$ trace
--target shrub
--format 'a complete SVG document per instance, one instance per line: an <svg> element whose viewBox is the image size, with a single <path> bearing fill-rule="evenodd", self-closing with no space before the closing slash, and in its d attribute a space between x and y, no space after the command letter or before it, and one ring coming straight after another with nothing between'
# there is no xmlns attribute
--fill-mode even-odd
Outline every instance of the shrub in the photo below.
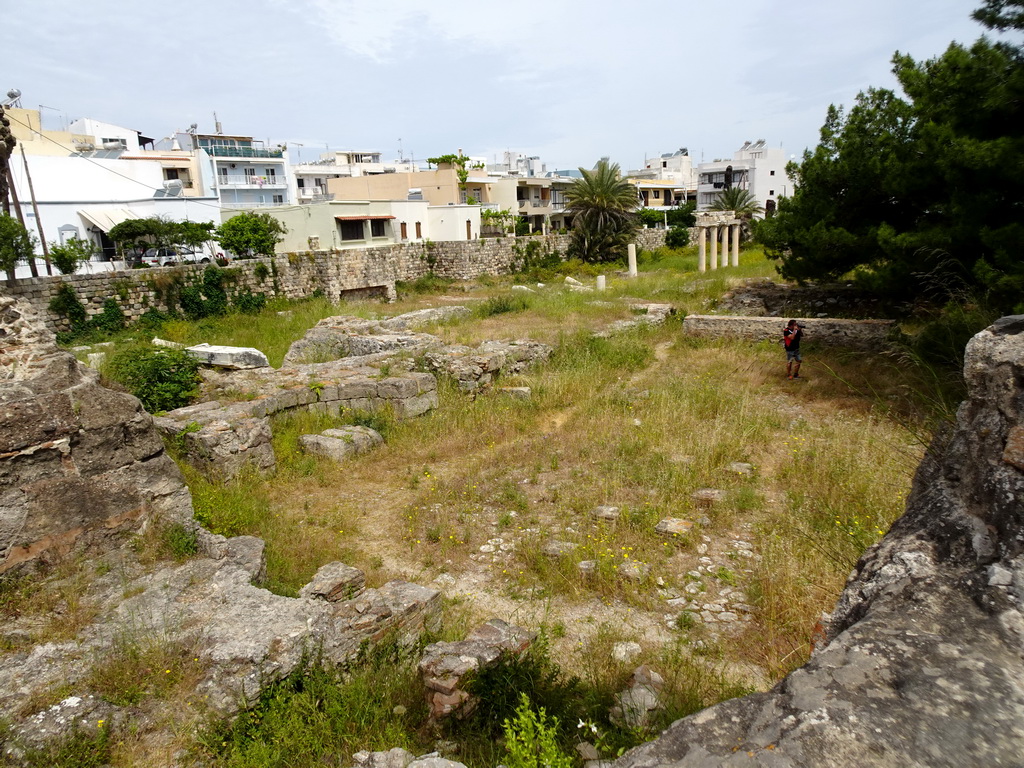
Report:
<svg viewBox="0 0 1024 768"><path fill-rule="evenodd" d="M232 303L241 313L255 315L262 311L266 307L267 297L263 294L254 294L248 291L238 293L234 298Z"/></svg>
<svg viewBox="0 0 1024 768"><path fill-rule="evenodd" d="M256 279L262 282L270 275L270 271L266 264L262 263L258 263L254 268L253 274Z"/></svg>
<svg viewBox="0 0 1024 768"><path fill-rule="evenodd" d="M665 241L666 246L670 248L686 248L689 244L689 228L678 226L673 226L667 231Z"/></svg>
<svg viewBox="0 0 1024 768"><path fill-rule="evenodd" d="M85 327L87 320L87 313L75 291L68 283L62 283L53 299L49 303L48 307L51 312L67 319L73 332L79 332Z"/></svg>
<svg viewBox="0 0 1024 768"><path fill-rule="evenodd" d="M510 768L571 768L573 761L560 747L558 743L559 718L552 718L550 724L544 707L534 711L526 694L522 694L520 703L513 720L505 719L503 725L507 757L505 764Z"/></svg>
<svg viewBox="0 0 1024 768"><path fill-rule="evenodd" d="M145 409L151 413L170 410L189 404L198 393L199 377L198 373L199 361L183 350L156 348L148 346L134 346L116 354L105 369L109 376L123 385L130 392L141 400Z"/></svg>
<svg viewBox="0 0 1024 768"><path fill-rule="evenodd" d="M477 312L480 317L489 317L494 315L524 311L529 308L530 304L526 297L518 294L504 294L489 298L479 306Z"/></svg>
<svg viewBox="0 0 1024 768"><path fill-rule="evenodd" d="M96 251L95 245L90 241L72 237L65 244L50 243L49 252L51 263L63 274L72 274L78 269L79 265L90 260Z"/></svg>
<svg viewBox="0 0 1024 768"><path fill-rule="evenodd" d="M517 715L524 695L551 714L558 723L574 723L579 716L587 714L587 697L578 677L565 677L559 665L551 660L548 639L542 634L528 650L518 655L508 654L499 664L481 671L470 683L469 691L479 697L479 704L467 721L470 728L494 737L501 734L501 724Z"/></svg>
<svg viewBox="0 0 1024 768"><path fill-rule="evenodd" d="M107 298L104 302L102 312L91 319L90 326L98 330L110 333L114 333L121 330L125 327L126 319L124 314L115 298Z"/></svg>

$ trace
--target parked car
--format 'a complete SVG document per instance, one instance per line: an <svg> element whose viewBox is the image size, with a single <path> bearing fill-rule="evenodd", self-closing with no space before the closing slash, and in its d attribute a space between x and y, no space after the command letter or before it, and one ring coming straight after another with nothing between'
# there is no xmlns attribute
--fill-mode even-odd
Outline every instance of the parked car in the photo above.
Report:
<svg viewBox="0 0 1024 768"><path fill-rule="evenodd" d="M196 252L189 248L181 246L171 246L173 247L150 248L146 250L141 259L141 263L145 266L173 266L183 263L210 263L212 258L201 252Z"/></svg>

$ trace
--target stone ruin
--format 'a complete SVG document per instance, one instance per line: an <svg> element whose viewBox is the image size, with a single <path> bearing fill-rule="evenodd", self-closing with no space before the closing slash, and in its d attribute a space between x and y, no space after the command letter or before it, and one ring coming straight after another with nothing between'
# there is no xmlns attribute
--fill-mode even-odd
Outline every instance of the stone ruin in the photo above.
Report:
<svg viewBox="0 0 1024 768"><path fill-rule="evenodd" d="M474 393L493 384L499 376L521 372L531 365L549 359L552 347L529 340L487 341L475 348L443 344L438 337L409 330L417 326L464 316L470 310L460 306L419 310L379 321L344 315L324 319L291 345L280 370L265 366L230 370L205 370L206 387L218 398L171 411L155 419L160 433L179 442L188 461L210 475L232 480L247 465L261 472L272 472L276 465L268 416L297 408L337 415L345 411L371 412L389 408L399 419L419 416L438 406L436 374L452 376L462 391ZM338 435L319 435L304 441L311 450L339 459L353 453L337 443ZM413 355L418 355L427 370L413 371Z"/></svg>
<svg viewBox="0 0 1024 768"><path fill-rule="evenodd" d="M108 652L120 630L131 625L167 639L192 636L204 669L198 689L213 713L230 714L254 699L261 687L290 673L312 642L333 662L351 658L361 643L393 630L409 638L431 623L438 609L438 592L399 581L367 590L359 573L338 563L324 567L297 600L273 595L253 585L263 570L263 544L250 536L228 539L210 534L192 522L189 492L137 400L100 387L94 375L57 347L24 305L0 296L0 478L0 573L18 571L88 549L102 564L81 595L95 604L97 616L67 641L39 642L30 616L9 620L0 630L0 640L11 650L0 656L0 716L13 723L2 746L5 761L16 762L23 748L65 735L74 725L102 720L147 734L146 725L185 715L112 706L89 692L85 677L90 661ZM904 517L858 562L835 609L822 623L822 636L809 662L767 692L730 700L678 721L656 739L615 761L618 768L722 766L1017 766L1024 751L1024 423L1024 316L1003 318L969 342L965 366L968 394L951 429L938 435L918 471ZM194 531L199 554L183 563L141 564L121 536L143 532L163 521L173 521ZM59 684L73 695L28 717L19 715L39 693Z"/></svg>
<svg viewBox="0 0 1024 768"><path fill-rule="evenodd" d="M823 634L809 662L768 691L721 703L676 722L659 737L614 761L617 768L760 766L775 768L845 768L852 765L907 767L1018 766L1024 754L1024 356L1024 316L1006 317L973 338L966 349L965 369L969 398L960 406L954 427L937 436L918 470L905 513L882 540L860 558L833 613L822 620Z"/></svg>
<svg viewBox="0 0 1024 768"><path fill-rule="evenodd" d="M314 649L329 663L341 664L354 657L362 645L392 633L410 644L439 618L440 596L436 590L396 580L369 590L360 571L336 562L323 567L297 599L274 595L258 586L265 573L263 541L245 536L227 539L210 533L193 521L190 494L175 463L167 455L152 420L134 397L99 386L96 374L56 347L52 335L24 303L0 296L0 441L0 572L5 578L32 577L32 568L75 556L88 557L94 566L86 584L74 587L75 598L96 614L55 640L45 622L69 623L69 605L59 603L50 616L9 617L0 632L0 717L12 725L0 739L0 762L16 765L27 747L38 747L102 720L118 729L137 730L142 738L161 738L153 731L202 712L224 718L255 702L264 687L287 676ZM169 703L157 701L147 708L113 705L93 693L88 678L91 665L111 652L125 635L189 647L199 668L195 711L171 711ZM128 543L166 525L178 525L195 536L196 555L180 563L168 560L146 565ZM31 703L59 688L68 692L60 702L40 709Z"/></svg>

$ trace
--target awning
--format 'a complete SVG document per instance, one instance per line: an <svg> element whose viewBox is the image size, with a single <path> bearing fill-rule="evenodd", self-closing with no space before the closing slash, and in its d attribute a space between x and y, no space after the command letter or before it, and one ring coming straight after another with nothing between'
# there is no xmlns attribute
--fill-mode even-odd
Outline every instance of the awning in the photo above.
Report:
<svg viewBox="0 0 1024 768"><path fill-rule="evenodd" d="M335 220L346 221L380 220L389 220L397 218L392 215L363 215L361 216L335 216Z"/></svg>
<svg viewBox="0 0 1024 768"><path fill-rule="evenodd" d="M146 218L129 208L106 207L81 208L78 213L81 217L106 233L116 225L130 219Z"/></svg>

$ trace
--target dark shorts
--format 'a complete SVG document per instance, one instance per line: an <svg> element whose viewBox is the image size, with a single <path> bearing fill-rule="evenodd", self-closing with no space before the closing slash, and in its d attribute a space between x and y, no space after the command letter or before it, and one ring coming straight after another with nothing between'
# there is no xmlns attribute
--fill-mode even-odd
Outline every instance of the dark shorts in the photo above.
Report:
<svg viewBox="0 0 1024 768"><path fill-rule="evenodd" d="M802 360L801 354L799 349L795 350L786 350L787 362L798 361L796 362L801 362Z"/></svg>

